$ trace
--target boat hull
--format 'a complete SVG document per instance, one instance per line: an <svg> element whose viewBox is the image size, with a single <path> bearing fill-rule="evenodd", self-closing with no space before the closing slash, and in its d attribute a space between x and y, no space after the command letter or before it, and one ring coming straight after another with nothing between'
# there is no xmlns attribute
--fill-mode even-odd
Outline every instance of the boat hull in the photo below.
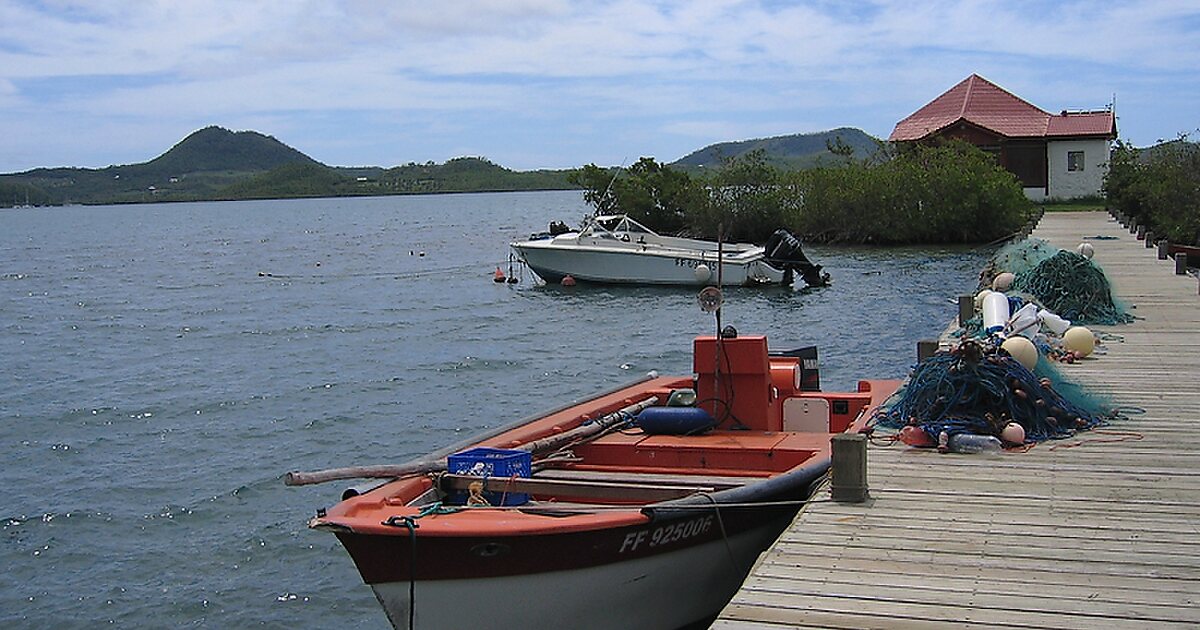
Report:
<svg viewBox="0 0 1200 630"><path fill-rule="evenodd" d="M678 251L672 252L649 251L641 252L625 249L581 248L561 248L548 246L549 241L516 243L511 246L533 271L547 283L558 283L567 275L581 281L614 284L687 285L703 286L717 284L717 256L715 252ZM726 286L780 284L785 283L785 272L766 265L761 255L731 257L726 254L720 265L721 284ZM701 267L708 269L706 274Z"/></svg>
<svg viewBox="0 0 1200 630"><path fill-rule="evenodd" d="M776 509L766 518L727 538L719 536L720 522L709 523L717 537L707 536L699 542L625 560L562 570L481 577L464 576L438 580L395 580L370 585L395 628L409 628L411 602L415 602L415 609L411 609L413 628L519 627L524 628L614 628L662 630L704 623L713 618L738 589L760 553L776 539L794 515L794 509L782 514ZM640 531L647 531L647 537L667 525L659 523L637 531L619 533L627 552ZM550 551L538 555L547 558L554 556ZM689 527L685 518L679 527ZM639 545L649 545L646 538Z"/></svg>

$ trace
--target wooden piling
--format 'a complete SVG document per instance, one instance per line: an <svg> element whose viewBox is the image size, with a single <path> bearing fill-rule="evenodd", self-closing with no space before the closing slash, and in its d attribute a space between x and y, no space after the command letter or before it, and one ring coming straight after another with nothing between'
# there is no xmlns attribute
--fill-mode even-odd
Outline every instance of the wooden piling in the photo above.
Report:
<svg viewBox="0 0 1200 630"><path fill-rule="evenodd" d="M917 342L917 359L918 363L923 362L935 355L939 347L937 340L922 340Z"/></svg>
<svg viewBox="0 0 1200 630"><path fill-rule="evenodd" d="M973 318L975 313L974 300L974 296L968 295L960 295L958 298L958 322L961 327L968 321Z"/></svg>
<svg viewBox="0 0 1200 630"><path fill-rule="evenodd" d="M836 435L832 438L831 491L833 500L838 502L861 503L868 498L869 492L867 481L867 440L865 435L856 433L845 433Z"/></svg>

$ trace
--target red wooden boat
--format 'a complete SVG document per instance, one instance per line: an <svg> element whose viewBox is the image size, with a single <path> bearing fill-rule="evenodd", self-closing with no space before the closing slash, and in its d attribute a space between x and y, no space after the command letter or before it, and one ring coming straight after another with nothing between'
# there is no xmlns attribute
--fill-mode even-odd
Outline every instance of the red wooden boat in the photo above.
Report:
<svg viewBox="0 0 1200 630"><path fill-rule="evenodd" d="M310 521L310 527L335 533L396 628L680 628L707 624L733 596L756 560L792 520L830 465L830 434L861 429L873 409L896 390L899 381L861 381L854 393L815 392L815 351L809 361L795 353L769 354L765 336L704 337L694 341L694 376L655 376L448 448L402 466L289 474L291 484L351 475L397 477L372 489L346 491L342 501ZM689 397L698 399L694 406L667 406Z"/></svg>

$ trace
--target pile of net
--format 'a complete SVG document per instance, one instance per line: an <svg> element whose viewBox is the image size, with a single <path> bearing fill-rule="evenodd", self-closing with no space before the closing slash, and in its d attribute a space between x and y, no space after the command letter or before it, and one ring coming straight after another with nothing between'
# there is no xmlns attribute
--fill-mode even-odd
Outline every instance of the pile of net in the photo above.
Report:
<svg viewBox="0 0 1200 630"><path fill-rule="evenodd" d="M1023 443L1069 437L1078 432L1106 424L1117 415L1106 399L1085 393L1082 389L1060 378L1050 363L1039 362L1034 373L996 345L967 339L951 351L943 351L918 364L904 386L873 416L873 424L896 429L915 427L923 433L928 445L933 445L944 433L951 436L962 433L999 437L1009 423L1017 423L1023 430Z"/></svg>
<svg viewBox="0 0 1200 630"><path fill-rule="evenodd" d="M1133 316L1117 305L1112 295L1111 286L1104 272L1089 259L1074 252L1062 250L1045 260L1032 269L1016 274L1011 290L1030 293L1046 308L1066 319L1078 324L1117 324L1133 322Z"/></svg>
<svg viewBox="0 0 1200 630"><path fill-rule="evenodd" d="M994 277L1000 273L1005 271L1017 274L1033 269L1043 261L1051 257L1061 250L1052 246L1045 240L1038 238L1028 238L1007 243L995 253L980 274L980 288L991 288Z"/></svg>
<svg viewBox="0 0 1200 630"><path fill-rule="evenodd" d="M1071 251L1054 249L1041 239L1028 239L1010 244L998 251L980 278L990 287L994 277L1005 271L1016 275L1008 292L1030 296L1041 306L1078 325L1096 324L1111 325L1133 322L1134 317L1114 299L1110 283L1103 270L1087 257Z"/></svg>

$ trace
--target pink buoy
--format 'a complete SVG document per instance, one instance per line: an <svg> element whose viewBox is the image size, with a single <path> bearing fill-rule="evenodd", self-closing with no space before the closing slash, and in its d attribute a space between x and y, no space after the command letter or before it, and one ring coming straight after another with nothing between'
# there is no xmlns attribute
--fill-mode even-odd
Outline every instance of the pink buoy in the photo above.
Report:
<svg viewBox="0 0 1200 630"><path fill-rule="evenodd" d="M899 433L899 437L900 441L910 446L917 447L931 447L935 445L935 441L923 430L919 427L910 425L902 428Z"/></svg>
<svg viewBox="0 0 1200 630"><path fill-rule="evenodd" d="M565 275L560 282L562 286L570 287L576 285L576 281L573 277L569 275Z"/></svg>
<svg viewBox="0 0 1200 630"><path fill-rule="evenodd" d="M1007 444L1014 444L1019 445L1024 443L1025 439L1025 431L1022 425L1015 422L1010 422L1003 429L1000 436L1003 441Z"/></svg>

